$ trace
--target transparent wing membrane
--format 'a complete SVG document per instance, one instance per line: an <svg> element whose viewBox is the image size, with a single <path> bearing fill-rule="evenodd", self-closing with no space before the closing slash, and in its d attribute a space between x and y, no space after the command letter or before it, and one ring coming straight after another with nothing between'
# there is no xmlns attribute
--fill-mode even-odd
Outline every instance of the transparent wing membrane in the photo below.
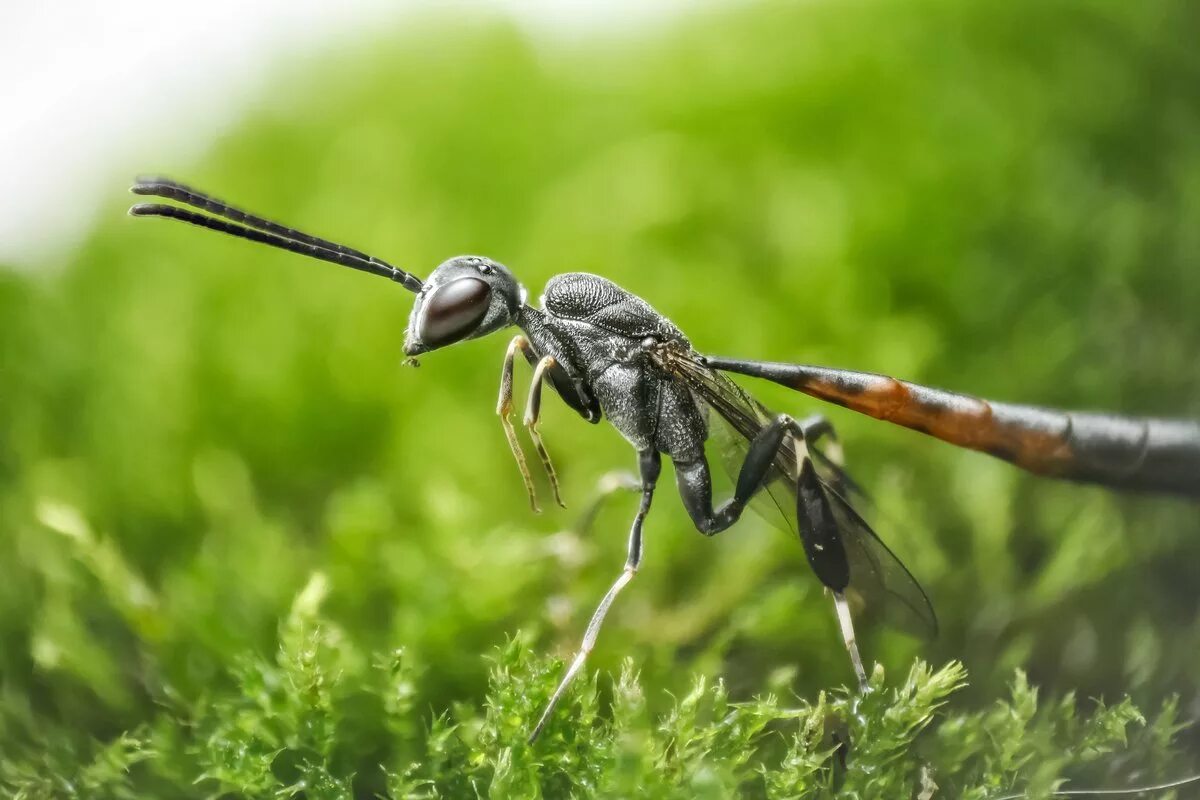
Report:
<svg viewBox="0 0 1200 800"><path fill-rule="evenodd" d="M851 581L846 593L859 596L869 610L880 614L883 620L893 627L923 639L936 638L938 627L936 617L929 599L912 574L846 500L826 484L843 539L850 566Z"/></svg>

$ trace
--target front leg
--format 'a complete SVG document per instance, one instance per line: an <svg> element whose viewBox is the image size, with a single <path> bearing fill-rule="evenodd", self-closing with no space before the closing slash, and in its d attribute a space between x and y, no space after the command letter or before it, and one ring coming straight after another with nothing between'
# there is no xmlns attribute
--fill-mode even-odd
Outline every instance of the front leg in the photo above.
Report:
<svg viewBox="0 0 1200 800"><path fill-rule="evenodd" d="M522 450L517 439L511 420L513 389L514 358L517 351L527 352L530 347L528 339L522 335L516 335L510 343L503 363L497 409L508 443L519 468L529 499L531 509L536 513L540 512L531 476Z"/></svg>
<svg viewBox="0 0 1200 800"><path fill-rule="evenodd" d="M561 496L557 476L548 452L545 447L538 428L540 417L542 388L547 376L547 370L552 369L557 363L553 356L548 355L539 360L534 371L523 422L535 446L547 475L555 500L559 506L566 508Z"/></svg>
<svg viewBox="0 0 1200 800"><path fill-rule="evenodd" d="M540 512L531 475L511 421L515 355L519 351L535 371L527 407L525 422L549 476L556 501L563 506L554 469L542 442L537 426L540 409L542 384L548 382L564 401L587 421L597 423L603 416L598 402L587 383L574 379L557 359L549 356L542 358L525 335L517 335L510 341L503 364L497 408L508 443L519 468L534 513Z"/></svg>

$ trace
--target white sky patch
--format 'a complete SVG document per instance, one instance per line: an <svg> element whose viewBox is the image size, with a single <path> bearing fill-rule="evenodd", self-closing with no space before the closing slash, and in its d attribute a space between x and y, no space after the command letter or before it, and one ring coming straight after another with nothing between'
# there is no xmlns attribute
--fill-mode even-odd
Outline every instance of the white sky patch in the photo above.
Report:
<svg viewBox="0 0 1200 800"><path fill-rule="evenodd" d="M372 0L339 3L326 0L206 0L197 3L178 0L53 0L37 3L0 3L0 265L24 266L49 262L69 251L85 233L102 201L125 188L136 171L147 165L199 157L263 89L271 67L310 48L327 49L331 41L399 22L411 12L460 8L462 13L505 12L545 37L587 36L598 28L622 29L678 13L685 0L641 4L635 0L460 0L456 2Z"/></svg>

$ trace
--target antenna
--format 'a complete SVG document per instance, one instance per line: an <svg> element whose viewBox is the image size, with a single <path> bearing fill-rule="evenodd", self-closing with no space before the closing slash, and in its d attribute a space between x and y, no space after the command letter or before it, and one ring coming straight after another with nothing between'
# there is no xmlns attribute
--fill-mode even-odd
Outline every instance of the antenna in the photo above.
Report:
<svg viewBox="0 0 1200 800"><path fill-rule="evenodd" d="M414 275L358 250L305 233L240 209L175 181L159 177L139 177L131 189L134 194L163 197L218 215L213 217L168 204L138 203L129 210L130 216L156 216L180 221L391 279L417 294L422 289L423 281Z"/></svg>

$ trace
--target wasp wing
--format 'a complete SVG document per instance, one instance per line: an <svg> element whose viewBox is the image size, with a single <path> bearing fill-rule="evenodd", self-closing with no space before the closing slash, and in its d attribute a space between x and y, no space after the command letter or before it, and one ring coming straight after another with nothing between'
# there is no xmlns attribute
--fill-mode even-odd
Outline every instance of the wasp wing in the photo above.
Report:
<svg viewBox="0 0 1200 800"><path fill-rule="evenodd" d="M934 638L937 632L937 619L927 596L908 569L879 538L848 498L862 494L857 483L819 448L808 444L841 533L850 569L850 582L845 593L882 617L889 625L922 638ZM731 480L735 481L747 454L750 442L776 416L729 378L692 358L675 356L663 365L688 385L694 395L715 413L709 414L710 437ZM796 455L792 440L786 437L769 471L762 490L751 502L751 507L774 526L799 538L796 516Z"/></svg>
<svg viewBox="0 0 1200 800"><path fill-rule="evenodd" d="M878 536L866 521L843 496L826 483L825 487L841 532L850 568L851 582L846 592L850 596L858 595L869 609L878 608L883 618L892 626L923 639L932 639L937 636L938 626L936 616L928 597L909 570Z"/></svg>

